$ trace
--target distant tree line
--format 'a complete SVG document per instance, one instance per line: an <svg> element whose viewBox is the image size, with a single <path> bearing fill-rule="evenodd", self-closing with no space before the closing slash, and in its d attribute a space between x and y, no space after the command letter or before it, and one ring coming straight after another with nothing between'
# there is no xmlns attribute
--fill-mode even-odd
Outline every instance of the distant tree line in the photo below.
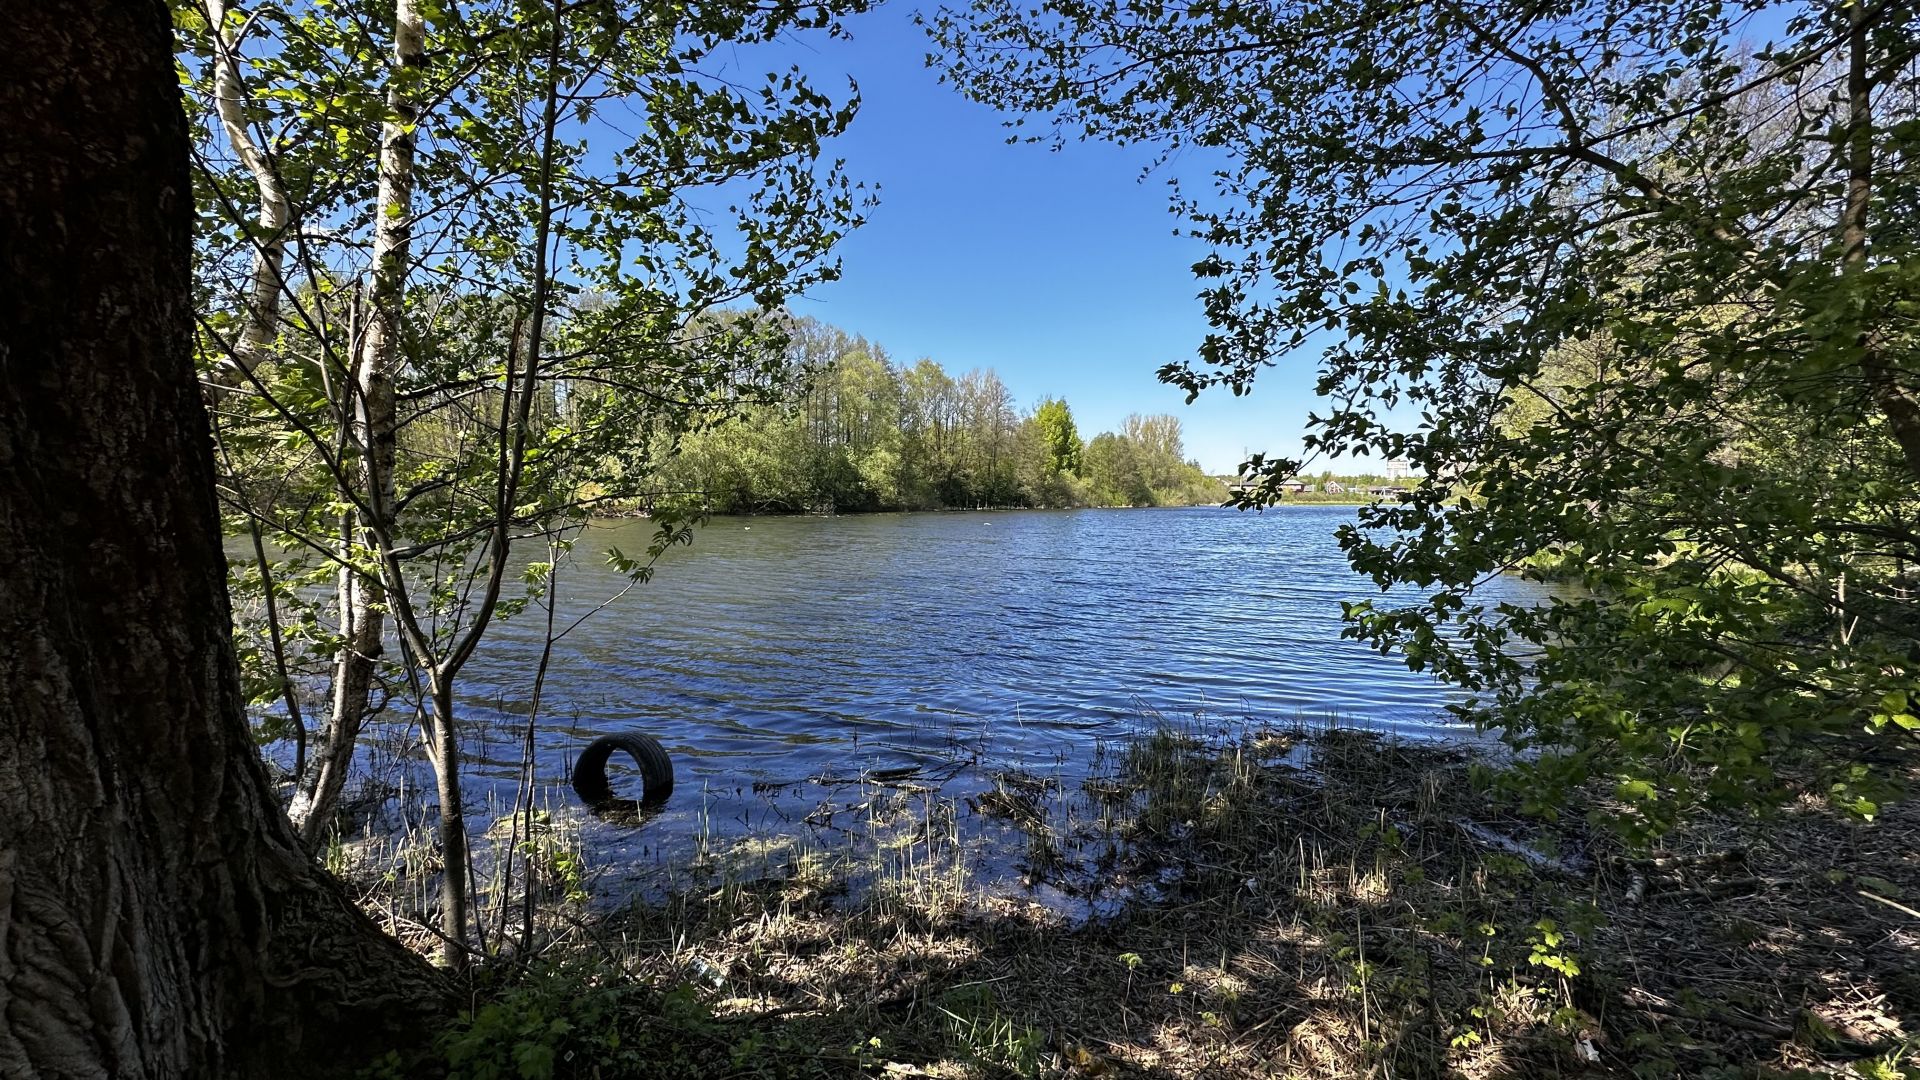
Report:
<svg viewBox="0 0 1920 1080"><path fill-rule="evenodd" d="M689 433L659 473L660 487L714 512L843 512L982 507L1151 506L1223 502L1227 486L1185 458L1180 420L1170 415L1128 416L1118 432L1104 432L1083 443L1068 403L1052 397L1023 412L1005 383L989 368L952 376L932 359L896 364L879 345L814 320L802 319L792 328L791 363L812 375L794 401L750 407L741 418Z"/></svg>

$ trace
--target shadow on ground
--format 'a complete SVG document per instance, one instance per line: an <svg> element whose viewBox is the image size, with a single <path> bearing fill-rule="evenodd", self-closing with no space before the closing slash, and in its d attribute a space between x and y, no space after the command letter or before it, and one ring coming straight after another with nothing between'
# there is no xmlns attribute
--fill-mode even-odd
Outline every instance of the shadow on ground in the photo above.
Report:
<svg viewBox="0 0 1920 1080"><path fill-rule="evenodd" d="M1228 738L1166 728L1112 752L1077 792L1012 775L962 808L911 788L877 789L865 809L877 832L873 863L854 872L825 853L795 851L772 873L744 879L716 871L711 883L579 928L568 961L514 990L449 1042L477 1055L551 1052L552 1069L504 1075L1345 1077L1760 1076L1898 1069L1920 1010L1920 819L1908 805L1861 825L1810 799L1765 822L1707 820L1637 858L1585 822L1609 808L1597 795L1552 826L1503 810L1466 751L1342 730L1241 731ZM991 815L1018 846L1029 890L981 895L955 814Z"/></svg>

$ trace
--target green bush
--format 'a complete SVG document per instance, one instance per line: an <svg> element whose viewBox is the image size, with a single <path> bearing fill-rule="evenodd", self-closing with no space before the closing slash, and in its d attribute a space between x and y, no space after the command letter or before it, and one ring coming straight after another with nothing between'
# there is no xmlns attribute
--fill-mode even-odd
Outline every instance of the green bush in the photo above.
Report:
<svg viewBox="0 0 1920 1080"><path fill-rule="evenodd" d="M534 972L498 989L434 1041L433 1069L405 1068L395 1059L374 1073L381 1080L443 1071L448 1080L614 1080L625 1077L671 1080L726 1076L775 1080L826 1075L823 1061L787 1032L746 1021L719 1020L690 984L663 990L628 980L602 965L576 963Z"/></svg>

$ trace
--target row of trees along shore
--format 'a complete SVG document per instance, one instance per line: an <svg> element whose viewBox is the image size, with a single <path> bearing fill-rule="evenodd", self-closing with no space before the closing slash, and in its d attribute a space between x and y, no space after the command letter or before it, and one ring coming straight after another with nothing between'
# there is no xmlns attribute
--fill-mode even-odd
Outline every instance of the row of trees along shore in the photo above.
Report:
<svg viewBox="0 0 1920 1080"><path fill-rule="evenodd" d="M798 320L792 330L790 364L803 375L797 400L749 407L743 417L686 435L657 473L661 490L686 494L711 512L844 512L986 507L1162 506L1224 502L1227 486L1185 458L1180 420L1172 415L1128 415L1120 429L1083 441L1068 402L1050 397L1022 413L1004 382L990 368L953 376L930 358L909 365L892 362L882 347L815 320Z"/></svg>

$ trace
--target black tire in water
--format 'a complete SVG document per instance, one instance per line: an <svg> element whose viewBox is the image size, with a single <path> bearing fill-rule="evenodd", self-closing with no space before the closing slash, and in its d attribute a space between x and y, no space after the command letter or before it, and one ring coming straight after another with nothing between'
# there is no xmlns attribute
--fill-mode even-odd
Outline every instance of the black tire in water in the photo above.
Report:
<svg viewBox="0 0 1920 1080"><path fill-rule="evenodd" d="M613 792L606 767L615 750L626 752L640 768L643 782L642 795L638 805L642 807L656 807L667 801L675 784L672 763L662 744L653 736L636 733L620 733L598 737L581 752L573 770L571 780L576 793L589 807L600 807L622 802Z"/></svg>

